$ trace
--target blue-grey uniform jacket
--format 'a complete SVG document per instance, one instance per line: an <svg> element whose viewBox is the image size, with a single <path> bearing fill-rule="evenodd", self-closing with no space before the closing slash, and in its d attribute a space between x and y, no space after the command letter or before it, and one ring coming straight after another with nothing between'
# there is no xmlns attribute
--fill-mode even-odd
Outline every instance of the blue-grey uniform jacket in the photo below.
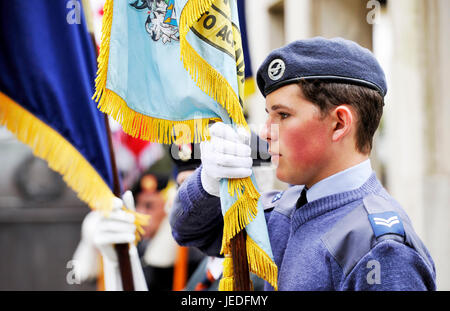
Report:
<svg viewBox="0 0 450 311"><path fill-rule="evenodd" d="M433 261L428 251L415 232L407 215L398 203L391 197L373 173L359 188L326 196L310 202L298 209L295 205L303 186L294 186L283 192L275 192L263 193L261 198L264 208L274 258L279 270L278 279L279 290L436 290L436 274ZM221 212L219 198L210 195L202 188L200 176L201 166L179 189L170 217L173 236L180 245L195 246L210 255L218 255L222 238L223 218ZM271 286L266 282L265 290L271 290Z"/></svg>

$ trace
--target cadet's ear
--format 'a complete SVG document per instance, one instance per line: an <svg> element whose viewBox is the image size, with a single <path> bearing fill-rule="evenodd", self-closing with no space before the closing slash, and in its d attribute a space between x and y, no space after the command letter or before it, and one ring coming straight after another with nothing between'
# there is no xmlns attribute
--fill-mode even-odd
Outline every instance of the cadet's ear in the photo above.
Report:
<svg viewBox="0 0 450 311"><path fill-rule="evenodd" d="M353 113L348 105L340 105L332 110L331 115L333 122L333 128L332 141L338 141L345 137L350 132L354 119Z"/></svg>

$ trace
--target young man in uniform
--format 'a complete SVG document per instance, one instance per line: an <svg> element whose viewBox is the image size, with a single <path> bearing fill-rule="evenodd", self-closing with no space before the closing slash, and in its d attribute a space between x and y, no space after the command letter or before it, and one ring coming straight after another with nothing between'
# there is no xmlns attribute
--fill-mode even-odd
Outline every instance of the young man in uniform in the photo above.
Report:
<svg viewBox="0 0 450 311"><path fill-rule="evenodd" d="M277 178L292 185L287 191L263 193L261 199L264 206L271 244L278 270L278 286L280 290L435 290L435 268L431 256L413 229L411 222L403 209L383 188L372 169L369 158L373 136L379 124L387 90L384 73L372 53L353 42L338 38L334 39L316 38L294 42L272 52L258 70L257 79L260 90L266 98L267 121L260 135L269 142L273 162L277 165ZM222 123L216 123L210 128L211 140L202 144L201 154L202 166L180 187L171 215L172 233L179 244L198 247L209 255L218 255L222 238L223 221L219 197L219 182L221 178L242 178L250 176L252 163L249 146L243 144L240 135L229 126ZM271 290L270 285L266 283L266 289Z"/></svg>
<svg viewBox="0 0 450 311"><path fill-rule="evenodd" d="M283 192L264 192L260 199L264 207L271 245L278 271L278 289L283 290L436 290L436 272L431 256L413 229L411 222L402 207L387 193L372 170L369 158L373 136L379 124L387 90L384 73L371 52L348 40L315 38L294 42L270 53L258 70L257 81L260 90L266 98L267 121L260 135L269 143L273 161L277 166L276 177L292 186ZM250 146L243 143L243 135L223 123L216 123L210 129L211 140L201 144L201 165L180 187L170 215L173 236L180 245L196 247L211 256L218 256L221 247L223 224L219 194L219 182L221 178L243 178L251 175L252 159ZM112 243L133 243L135 230L132 217L113 212L114 216L103 220L109 229L107 238L99 239L98 246L105 255L112 252ZM142 288L141 267L131 256L136 288ZM118 270L115 264L115 277L111 280L109 288L120 289ZM264 289L272 290L267 282ZM93 236L104 237L102 232Z"/></svg>

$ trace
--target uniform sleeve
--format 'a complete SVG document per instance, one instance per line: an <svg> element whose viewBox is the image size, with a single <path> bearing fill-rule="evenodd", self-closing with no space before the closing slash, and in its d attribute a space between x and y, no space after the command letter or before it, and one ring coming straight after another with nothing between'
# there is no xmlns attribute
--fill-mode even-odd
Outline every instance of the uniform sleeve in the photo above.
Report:
<svg viewBox="0 0 450 311"><path fill-rule="evenodd" d="M413 249L402 243L392 240L384 240L378 244L368 253L364 257L360 259L356 265L347 276L342 283L341 290L376 291L413 291L436 290L435 277L435 273L433 267L429 267L418 253Z"/></svg>
<svg viewBox="0 0 450 311"><path fill-rule="evenodd" d="M200 166L181 186L178 191L174 201L170 216L170 223L172 230L172 235L179 245L185 246L196 247L205 253L211 256L218 256L220 251L223 231L223 219L220 204L220 199L207 193L203 188L201 184L200 174L202 167Z"/></svg>

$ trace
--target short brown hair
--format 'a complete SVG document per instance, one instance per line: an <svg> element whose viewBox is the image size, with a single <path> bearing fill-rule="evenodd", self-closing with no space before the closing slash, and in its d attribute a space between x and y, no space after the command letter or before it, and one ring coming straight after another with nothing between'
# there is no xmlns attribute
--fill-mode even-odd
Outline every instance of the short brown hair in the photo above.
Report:
<svg viewBox="0 0 450 311"><path fill-rule="evenodd" d="M375 132L379 125L383 113L384 99L378 92L367 87L342 83L330 82L319 80L310 81L300 80L299 85L303 92L304 97L309 101L319 107L324 117L335 105L347 104L353 107L357 114L356 148L360 152L364 154L370 153L372 149L372 143Z"/></svg>

